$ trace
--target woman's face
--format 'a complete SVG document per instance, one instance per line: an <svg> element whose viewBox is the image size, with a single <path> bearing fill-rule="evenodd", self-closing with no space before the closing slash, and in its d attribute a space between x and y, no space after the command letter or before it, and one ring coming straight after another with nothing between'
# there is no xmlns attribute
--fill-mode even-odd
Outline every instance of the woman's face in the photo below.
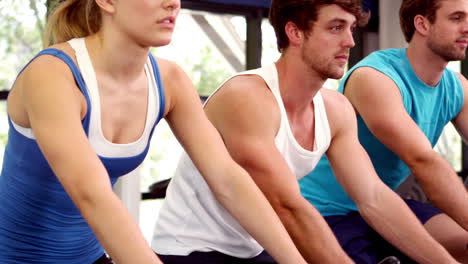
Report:
<svg viewBox="0 0 468 264"><path fill-rule="evenodd" d="M112 17L119 30L127 34L141 46L163 46L169 44L172 38L172 34L174 29L177 16L180 10L180 0L114 0L115 12Z"/></svg>

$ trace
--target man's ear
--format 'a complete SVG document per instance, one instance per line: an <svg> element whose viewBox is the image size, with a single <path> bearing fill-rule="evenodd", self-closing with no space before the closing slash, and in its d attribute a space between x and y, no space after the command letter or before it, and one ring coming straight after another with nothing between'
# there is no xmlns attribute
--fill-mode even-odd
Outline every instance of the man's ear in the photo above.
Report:
<svg viewBox="0 0 468 264"><path fill-rule="evenodd" d="M115 7L116 1L114 0L95 0L96 4L105 12L110 13L114 13L115 11Z"/></svg>
<svg viewBox="0 0 468 264"><path fill-rule="evenodd" d="M285 28L285 32L288 37L290 45L295 46L300 46L304 38L304 32L298 28L296 24L290 21L286 23Z"/></svg>
<svg viewBox="0 0 468 264"><path fill-rule="evenodd" d="M426 36L427 36L430 28L430 24L429 20L425 17L421 15L417 15L414 17L414 21L415 31L421 35Z"/></svg>

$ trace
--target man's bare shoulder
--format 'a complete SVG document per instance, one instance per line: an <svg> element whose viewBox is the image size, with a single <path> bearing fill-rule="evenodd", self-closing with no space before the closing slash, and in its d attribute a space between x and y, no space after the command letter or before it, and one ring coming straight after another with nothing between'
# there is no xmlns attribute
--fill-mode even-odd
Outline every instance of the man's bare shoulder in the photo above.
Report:
<svg viewBox="0 0 468 264"><path fill-rule="evenodd" d="M334 90L330 89L322 88L321 91L322 97L324 101L327 117L331 131L332 137L341 129L345 128L350 121L351 120L355 119L355 112L353 107L347 98L342 94Z"/></svg>
<svg viewBox="0 0 468 264"><path fill-rule="evenodd" d="M230 95L239 94L256 94L260 95L265 92L269 92L269 88L264 80L261 76L254 74L240 74L242 75L237 75L231 78L224 83L221 90L225 93L230 93Z"/></svg>
<svg viewBox="0 0 468 264"><path fill-rule="evenodd" d="M230 123L230 125L245 131L254 131L258 129L264 129L264 133L269 126L274 131L279 123L280 117L279 107L274 96L265 82L259 75L240 75L232 78L225 82L217 92L213 94L205 106L205 111L210 119L219 129L221 123Z"/></svg>
<svg viewBox="0 0 468 264"><path fill-rule="evenodd" d="M387 75L376 69L371 67L359 67L351 73L349 77L346 82L346 86L352 85L357 87L355 89L365 88L369 86L368 84L373 84L377 82L383 85L394 85L394 82Z"/></svg>
<svg viewBox="0 0 468 264"><path fill-rule="evenodd" d="M466 88L468 87L468 81L462 73L457 73L457 75L463 87Z"/></svg>
<svg viewBox="0 0 468 264"><path fill-rule="evenodd" d="M321 91L322 97L324 101L327 112L328 114L329 110L327 109L341 109L349 104L349 102L347 98L341 93L335 90L326 88L322 88Z"/></svg>
<svg viewBox="0 0 468 264"><path fill-rule="evenodd" d="M381 76L385 76L385 74L375 68L368 66L362 66L364 67L359 67L352 72L351 76L361 76L361 77L365 76L376 77Z"/></svg>
<svg viewBox="0 0 468 264"><path fill-rule="evenodd" d="M251 105L253 102L256 105L261 105L264 107L270 104L275 102L274 96L266 83L262 77L252 74L247 75L238 75L231 78L223 84L220 88L212 97L209 101L222 101L227 104L244 105Z"/></svg>

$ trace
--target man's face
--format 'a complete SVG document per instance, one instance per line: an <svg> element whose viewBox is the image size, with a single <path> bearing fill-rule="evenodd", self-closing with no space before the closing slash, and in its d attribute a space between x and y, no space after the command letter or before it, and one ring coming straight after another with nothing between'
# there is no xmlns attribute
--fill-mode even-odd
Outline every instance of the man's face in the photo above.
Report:
<svg viewBox="0 0 468 264"><path fill-rule="evenodd" d="M341 78L344 73L345 66L348 60L350 48L355 45L352 33L355 27L356 19L354 15L346 11L337 5L334 4L330 5L325 5L320 8L317 19L314 23L308 35L301 48L301 57L305 64L312 70L316 72L325 79L330 78L337 79Z"/></svg>
<svg viewBox="0 0 468 264"><path fill-rule="evenodd" d="M436 12L436 17L434 24L430 24L429 33L427 40L428 47L435 53L447 61L462 60L465 58L466 49L468 45L468 0L442 0L440 7Z"/></svg>

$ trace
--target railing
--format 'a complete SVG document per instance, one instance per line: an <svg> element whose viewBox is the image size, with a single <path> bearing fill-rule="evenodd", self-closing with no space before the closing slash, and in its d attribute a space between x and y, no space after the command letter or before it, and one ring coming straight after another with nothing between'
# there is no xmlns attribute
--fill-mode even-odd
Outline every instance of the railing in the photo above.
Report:
<svg viewBox="0 0 468 264"><path fill-rule="evenodd" d="M9 91L0 91L0 101L2 100L6 100L8 96Z"/></svg>

